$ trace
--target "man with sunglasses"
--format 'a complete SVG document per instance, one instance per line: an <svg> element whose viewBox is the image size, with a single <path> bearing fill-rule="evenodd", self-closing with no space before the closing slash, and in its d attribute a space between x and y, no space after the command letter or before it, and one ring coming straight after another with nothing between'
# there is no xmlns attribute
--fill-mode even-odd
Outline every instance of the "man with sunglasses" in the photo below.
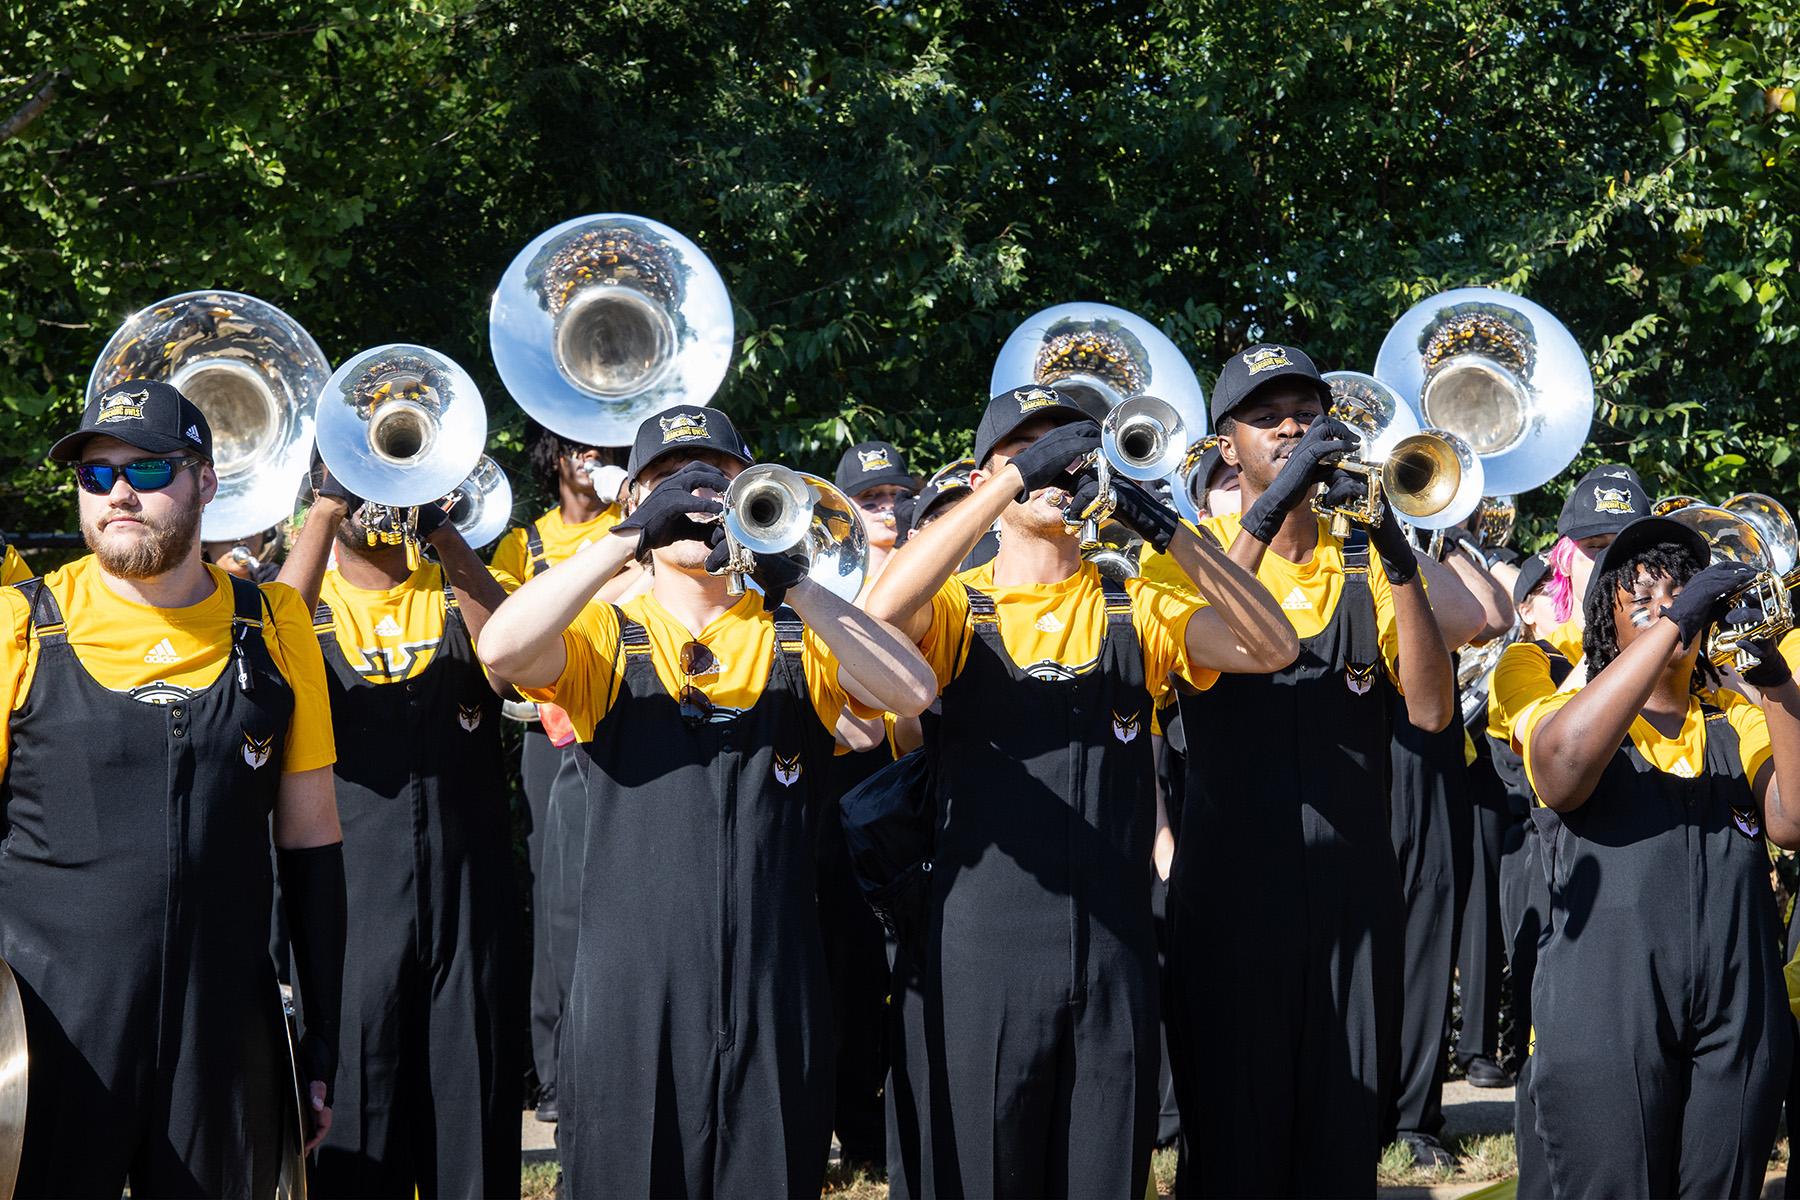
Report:
<svg viewBox="0 0 1800 1200"><path fill-rule="evenodd" d="M889 1181L895 1195L1143 1195L1157 1114L1158 1010L1151 885L1155 803L1150 746L1150 708L1171 675L1203 689L1225 671L1273 671L1293 657L1295 639L1274 598L1144 489L1123 478L1115 482L1116 518L1176 557L1208 604L1138 580L1115 582L1084 561L1067 517L1085 510L1099 492L1088 464L1100 444L1099 429L1079 407L1052 388L1028 385L993 397L976 432L971 495L907 541L867 599L867 608L919 642L942 690L942 713L927 736L937 764L936 847L929 877L924 962L895 966L919 975L904 991L890 1098ZM971 572L955 572L998 518L1002 530L996 558Z"/></svg>
<svg viewBox="0 0 1800 1200"><path fill-rule="evenodd" d="M322 662L303 603L289 587L238 580L200 558L199 518L218 487L206 417L170 385L135 380L111 387L89 402L79 428L53 445L52 459L75 466L82 533L92 553L40 579L0 590L0 695L4 699L7 845L0 859L0 950L19 981L32 1057L20 1195L174 1195L271 1195L280 1169L288 1072L280 1006L268 946L273 888L270 837L306 1004L300 1055L316 1143L329 1127L345 925L343 864L330 767L335 756Z"/></svg>
<svg viewBox="0 0 1800 1200"><path fill-rule="evenodd" d="M822 1184L832 1120L831 1019L815 898L814 839L828 790L834 727L841 711L918 713L931 700L931 673L905 638L808 580L800 563L782 556L757 556L743 596L730 594L718 499L752 457L726 416L712 409L681 405L645 420L628 459L636 507L603 541L526 583L495 612L478 641L483 661L533 699L561 704L571 716L584 757L589 816L575 979L561 1039L559 1136L567 1185L575 1197L690 1194L816 1196ZM635 557L649 564L652 588L620 606L590 602L600 584Z"/></svg>
<svg viewBox="0 0 1800 1200"><path fill-rule="evenodd" d="M318 1198L502 1195L518 1187L521 1088L524 1076L524 994L518 986L523 919L516 882L500 738L502 684L485 675L472 642L506 593L439 506L419 506L414 531L420 550L415 566L407 538L369 528L360 499L325 474L281 577L314 606L313 624L323 652L339 754L334 770L350 903L358 918L348 932L344 992L344 1038L336 1085L337 1120L318 1152L309 1187Z"/></svg>

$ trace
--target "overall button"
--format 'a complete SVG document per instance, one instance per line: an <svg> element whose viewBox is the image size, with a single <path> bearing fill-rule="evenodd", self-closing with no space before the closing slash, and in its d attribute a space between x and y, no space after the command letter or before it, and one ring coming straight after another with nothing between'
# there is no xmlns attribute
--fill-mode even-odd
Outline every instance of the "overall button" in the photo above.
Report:
<svg viewBox="0 0 1800 1200"><path fill-rule="evenodd" d="M184 709L178 705L169 710L172 718L177 721L181 720L184 715Z"/></svg>
<svg viewBox="0 0 1800 1200"><path fill-rule="evenodd" d="M178 725L172 731L172 736L178 739L184 738L185 734L185 727Z"/></svg>

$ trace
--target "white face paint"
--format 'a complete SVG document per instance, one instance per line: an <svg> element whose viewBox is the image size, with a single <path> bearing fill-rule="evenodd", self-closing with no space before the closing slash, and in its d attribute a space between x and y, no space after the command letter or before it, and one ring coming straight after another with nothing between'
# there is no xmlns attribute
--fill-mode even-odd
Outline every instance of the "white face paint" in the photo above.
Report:
<svg viewBox="0 0 1800 1200"><path fill-rule="evenodd" d="M1646 608L1632 611L1629 618L1633 627L1641 631L1650 628L1656 621L1660 614L1654 613Z"/></svg>

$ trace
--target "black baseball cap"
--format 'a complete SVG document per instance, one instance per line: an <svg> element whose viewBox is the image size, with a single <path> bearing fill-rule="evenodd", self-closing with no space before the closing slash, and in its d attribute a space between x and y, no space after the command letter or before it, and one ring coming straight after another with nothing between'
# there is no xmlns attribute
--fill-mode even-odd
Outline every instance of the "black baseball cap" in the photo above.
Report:
<svg viewBox="0 0 1800 1200"><path fill-rule="evenodd" d="M895 485L917 493L923 482L920 477L908 471L905 456L894 444L885 441L874 440L858 443L844 452L837 465L834 481L839 490L853 498L865 491L878 486Z"/></svg>
<svg viewBox="0 0 1800 1200"><path fill-rule="evenodd" d="M1562 508L1557 527L1558 534L1573 540L1610 533L1617 533L1635 520L1650 515L1650 499L1635 473L1625 467L1601 467L1587 473L1571 489Z"/></svg>
<svg viewBox="0 0 1800 1200"><path fill-rule="evenodd" d="M164 382L149 380L128 380L106 389L88 401L78 429L58 440L50 449L50 459L63 464L77 461L85 443L95 436L108 436L151 454L183 453L209 462L213 461L212 430L202 411L174 387Z"/></svg>
<svg viewBox="0 0 1800 1200"><path fill-rule="evenodd" d="M925 487L918 495L912 511L911 530L917 531L931 514L944 510L972 494L968 483L957 477L948 477Z"/></svg>
<svg viewBox="0 0 1800 1200"><path fill-rule="evenodd" d="M1522 563L1512 589L1512 599L1515 607L1522 605L1536 588L1544 581L1550 570L1550 563L1547 555L1537 554L1531 556Z"/></svg>
<svg viewBox="0 0 1800 1200"><path fill-rule="evenodd" d="M1617 537L1597 557L1589 583L1590 594L1598 580L1610 570L1620 566L1648 547L1659 544L1673 544L1687 547L1703 567L1711 560L1711 551L1703 535L1691 527L1668 517L1644 516L1630 522L1619 531Z"/></svg>
<svg viewBox="0 0 1800 1200"><path fill-rule="evenodd" d="M1260 343L1230 357L1222 367L1211 395L1210 410L1215 429L1220 420L1259 389L1276 380L1300 380L1317 391L1322 403L1328 411L1332 401L1331 389L1309 357L1297 348L1269 343Z"/></svg>
<svg viewBox="0 0 1800 1200"><path fill-rule="evenodd" d="M1058 425L1092 419L1091 415L1054 387L1030 384L1005 391L992 397L977 428L974 445L973 459L977 466L984 466L993 449L1026 422L1042 417L1052 417Z"/></svg>
<svg viewBox="0 0 1800 1200"><path fill-rule="evenodd" d="M754 461L744 441L728 417L721 411L701 406L681 405L651 415L640 424L628 459L627 474L633 483L645 469L658 459L673 454L686 454L698 450L714 450L749 466Z"/></svg>

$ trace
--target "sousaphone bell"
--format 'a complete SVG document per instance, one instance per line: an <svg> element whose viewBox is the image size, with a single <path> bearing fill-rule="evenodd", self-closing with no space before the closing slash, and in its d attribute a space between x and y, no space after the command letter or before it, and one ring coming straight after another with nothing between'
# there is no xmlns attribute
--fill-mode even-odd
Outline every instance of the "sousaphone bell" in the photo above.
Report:
<svg viewBox="0 0 1800 1200"><path fill-rule="evenodd" d="M513 490L506 472L490 457L483 454L468 477L440 502L446 505L449 519L471 549L481 550L499 537L510 524L513 504Z"/></svg>
<svg viewBox="0 0 1800 1200"><path fill-rule="evenodd" d="M1713 563L1732 561L1752 566L1757 576L1725 601L1726 609L1759 608L1762 617L1747 624L1716 624L1707 636L1705 654L1717 666L1735 665L1741 671L1754 662L1748 652L1740 649L1742 642L1761 639L1776 640L1793 628L1794 616L1788 585L1777 566L1784 561L1791 563L1800 550L1800 544L1787 535L1794 529L1790 517L1785 532L1777 532L1782 544L1764 537L1771 525L1747 518L1744 512L1705 504L1688 504L1666 512L1666 518L1691 528L1705 538Z"/></svg>

